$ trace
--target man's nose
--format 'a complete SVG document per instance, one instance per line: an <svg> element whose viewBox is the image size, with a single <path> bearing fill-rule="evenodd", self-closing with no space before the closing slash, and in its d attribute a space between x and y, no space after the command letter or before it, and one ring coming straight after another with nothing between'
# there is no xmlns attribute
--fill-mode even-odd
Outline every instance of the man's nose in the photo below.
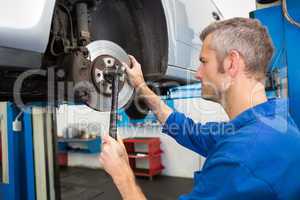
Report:
<svg viewBox="0 0 300 200"><path fill-rule="evenodd" d="M200 65L197 70L195 77L197 79L201 81L202 81L203 77L203 74L202 65Z"/></svg>

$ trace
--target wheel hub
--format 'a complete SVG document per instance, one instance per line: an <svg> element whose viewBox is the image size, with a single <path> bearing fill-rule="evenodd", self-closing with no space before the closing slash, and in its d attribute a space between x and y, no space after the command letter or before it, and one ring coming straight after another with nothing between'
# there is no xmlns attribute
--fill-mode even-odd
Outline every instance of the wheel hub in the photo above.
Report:
<svg viewBox="0 0 300 200"><path fill-rule="evenodd" d="M130 61L128 56L122 48L116 44L109 41L101 40L99 41L95 41L87 45L88 50L90 55L90 60L92 64L90 75L91 79L89 84L85 84L90 88L88 89L89 93L88 98L86 102L87 105L92 108L99 111L110 111L111 106L112 85L108 76L107 78L104 72L107 68L119 68L124 71L124 66L122 66L122 63L127 63L125 64L130 65ZM131 99L135 90L132 87L129 83L125 71L119 78L119 91L118 108L124 107Z"/></svg>

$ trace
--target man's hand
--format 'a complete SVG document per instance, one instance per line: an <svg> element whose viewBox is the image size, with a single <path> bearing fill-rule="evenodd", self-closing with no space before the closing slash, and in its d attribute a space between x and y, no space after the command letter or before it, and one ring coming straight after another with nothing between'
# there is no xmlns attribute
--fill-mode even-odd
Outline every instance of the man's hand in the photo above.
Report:
<svg viewBox="0 0 300 200"><path fill-rule="evenodd" d="M131 63L131 67L130 67L125 63L122 64L126 67L125 68L129 79L130 84L131 82L132 87L137 88L140 86L145 84L145 82L142 71L140 63L138 63L138 62L133 56L129 55L129 56Z"/></svg>
<svg viewBox="0 0 300 200"><path fill-rule="evenodd" d="M102 151L99 159L105 170L108 173L112 176L113 180L116 185L122 196L123 200L146 200L144 195L136 183L134 175L130 167L127 153L124 145L122 140L120 139L117 141L108 135L106 135L102 138L103 142Z"/></svg>
<svg viewBox="0 0 300 200"><path fill-rule="evenodd" d="M129 80L131 84L136 90L136 92L138 95L146 104L156 115L159 121L163 124L164 124L169 115L172 113L172 109L170 108L151 90L149 88L145 82L141 68L141 66L133 56L129 56L129 57L131 61L131 68L124 63L123 64L125 67Z"/></svg>
<svg viewBox="0 0 300 200"><path fill-rule="evenodd" d="M123 174L126 172L127 173L131 171L130 168L129 164L128 157L125 147L122 140L118 138L118 141L117 141L108 135L104 135L102 139L103 140L102 151L99 158L100 162L107 173L111 175L114 181L119 181L119 179L123 179L125 175L131 176L133 174L131 173L127 174Z"/></svg>

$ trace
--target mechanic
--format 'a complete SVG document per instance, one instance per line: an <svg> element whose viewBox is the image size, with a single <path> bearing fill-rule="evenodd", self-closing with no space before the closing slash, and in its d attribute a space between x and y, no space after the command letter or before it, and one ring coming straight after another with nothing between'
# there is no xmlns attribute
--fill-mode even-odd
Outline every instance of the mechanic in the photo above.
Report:
<svg viewBox="0 0 300 200"><path fill-rule="evenodd" d="M256 19L234 18L227 20L213 23L203 30L200 37L203 42L200 58L201 63L196 76L202 83L202 94L204 98L208 98L218 102L223 106L230 119L228 123L208 123L204 124L196 123L181 113L175 112L162 102L145 84L140 64L131 56L131 67L126 66L129 79L132 85L140 95L144 96L144 100L148 106L157 116L163 127L163 132L174 138L181 145L204 156L206 160L202 170L194 173L194 187L190 193L179 197L180 200L209 199L300 199L300 141L299 130L288 113L288 101L284 99L267 99L265 91L265 80L267 68L273 54L273 45L266 29ZM103 137L103 149L99 159L105 170L109 173L124 199L135 200L141 200L146 198L137 184L133 173L130 168L125 148L121 140L116 141L108 136Z"/></svg>

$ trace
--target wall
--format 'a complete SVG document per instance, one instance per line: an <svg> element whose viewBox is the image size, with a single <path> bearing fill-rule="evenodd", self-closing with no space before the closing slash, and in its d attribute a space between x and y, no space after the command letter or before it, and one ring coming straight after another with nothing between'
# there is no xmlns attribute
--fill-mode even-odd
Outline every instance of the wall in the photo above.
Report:
<svg viewBox="0 0 300 200"><path fill-rule="evenodd" d="M234 17L249 17L249 12L254 11L256 8L256 1L254 0L244 0L240 1L234 0L212 0L216 5L223 15L225 19L226 19Z"/></svg>
<svg viewBox="0 0 300 200"><path fill-rule="evenodd" d="M160 137L162 143L161 146L164 153L162 157L162 161L165 168L163 172L164 175L180 177L193 177L193 172L197 170L202 166L204 159L195 153L177 144L175 140L166 135L161 133L161 126L154 127L148 126L150 127L122 127L117 130L119 134L122 138L139 136L146 137ZM85 124L94 123L98 123L102 133L108 133L109 113L100 113L83 106L67 106L65 105L60 107L57 113L58 130L59 135L62 135L63 129L69 125L75 123ZM183 112L198 122L217 121L226 121L227 117L220 105L197 98L191 99L181 99L175 100L175 108L179 111ZM93 168L99 168L101 167L98 161L98 154L94 155L89 154L69 153L69 166L81 166Z"/></svg>

